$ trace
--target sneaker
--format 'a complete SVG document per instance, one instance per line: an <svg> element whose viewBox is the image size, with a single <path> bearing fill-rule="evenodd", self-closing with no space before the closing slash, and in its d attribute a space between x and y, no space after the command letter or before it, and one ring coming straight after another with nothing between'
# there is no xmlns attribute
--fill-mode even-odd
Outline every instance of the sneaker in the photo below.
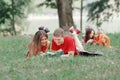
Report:
<svg viewBox="0 0 120 80"><path fill-rule="evenodd" d="M69 30L70 33L73 33L74 31L74 27L72 26Z"/></svg>
<svg viewBox="0 0 120 80"><path fill-rule="evenodd" d="M81 31L78 29L76 29L76 34L79 34Z"/></svg>

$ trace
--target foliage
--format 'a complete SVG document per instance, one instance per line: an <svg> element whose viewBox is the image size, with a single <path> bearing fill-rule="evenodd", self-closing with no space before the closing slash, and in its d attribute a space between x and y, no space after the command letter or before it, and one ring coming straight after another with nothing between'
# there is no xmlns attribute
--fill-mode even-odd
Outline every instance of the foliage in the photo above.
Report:
<svg viewBox="0 0 120 80"><path fill-rule="evenodd" d="M30 0L5 0L7 1L3 0L0 0L0 13L1 11L0 18L0 25L4 24L2 25L12 26L11 25L11 23L14 18L16 20L18 18L24 18L26 8L24 7L28 6L28 5L30 2ZM7 28L6 26L4 27ZM11 28L10 26L9 28Z"/></svg>
<svg viewBox="0 0 120 80"><path fill-rule="evenodd" d="M102 56L92 56L94 57L88 56L89 57L83 56L77 56L73 58L70 58L62 59L59 57L48 57L34 56L30 58L28 58L27 59L26 54L28 50L28 44L32 39L28 36L20 36L4 37L0 36L0 80L120 80L120 59L120 54L119 56L120 50L120 46L119 42L120 38L119 34L109 34L108 36L110 37L111 41L112 48L111 49L104 47L87 45L83 46L88 50L93 49L98 50L103 52L105 54Z"/></svg>
<svg viewBox="0 0 120 80"><path fill-rule="evenodd" d="M9 15L10 13L10 5L9 4L5 4L7 3L3 0L0 0L0 13L1 11L0 18L0 24L5 23L5 19L8 18L6 19L11 19L11 16Z"/></svg>
<svg viewBox="0 0 120 80"><path fill-rule="evenodd" d="M109 21L110 17L112 17L113 14L118 13L119 13L120 9L119 7L120 5L120 1L118 0L98 0L94 2L88 4L86 8L88 9L88 21L92 21L92 22L96 23L97 26L101 26L101 24L105 21Z"/></svg>
<svg viewBox="0 0 120 80"><path fill-rule="evenodd" d="M55 0L45 0L45 1L39 4L38 7L47 6L45 7L55 8L56 10L57 6Z"/></svg>
<svg viewBox="0 0 120 80"><path fill-rule="evenodd" d="M63 28L66 32L69 28L69 26L74 26L74 24L72 14L72 0L45 0L45 1L39 4L38 7L43 6L54 8L57 8L59 20L59 27Z"/></svg>
<svg viewBox="0 0 120 80"><path fill-rule="evenodd" d="M49 7L54 9L58 9L57 8L56 0L46 0L42 2L37 6L40 7L44 6ZM72 8L75 9L79 9L81 8L75 7ZM80 1L78 0L71 0L74 1Z"/></svg>
<svg viewBox="0 0 120 80"><path fill-rule="evenodd" d="M15 17L18 16L19 17L23 17L24 12L25 8L25 6L27 6L30 0L14 0L14 5L13 3L14 8L12 8L12 2L8 1L10 2L5 2L4 0L0 0L0 13L1 11L0 20L0 24L4 24L6 20L11 20L12 19L12 15L13 13ZM12 13L12 11L13 11L13 12Z"/></svg>

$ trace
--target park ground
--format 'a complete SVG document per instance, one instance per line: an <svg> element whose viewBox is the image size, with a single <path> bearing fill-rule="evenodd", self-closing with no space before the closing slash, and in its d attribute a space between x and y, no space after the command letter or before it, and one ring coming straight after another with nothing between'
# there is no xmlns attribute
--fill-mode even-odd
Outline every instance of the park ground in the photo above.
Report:
<svg viewBox="0 0 120 80"><path fill-rule="evenodd" d="M31 37L29 36L12 36L6 37L0 36L0 80L120 80L120 37L120 33L115 33L117 34L108 34L111 40L111 48L103 47L95 45L84 45L85 49L88 50L96 50L101 52L105 55L101 56L77 56L73 58L62 59L59 57L49 57L34 56L30 58L28 58L27 59L26 54L28 50L28 45L31 40ZM51 36L49 38L51 41Z"/></svg>

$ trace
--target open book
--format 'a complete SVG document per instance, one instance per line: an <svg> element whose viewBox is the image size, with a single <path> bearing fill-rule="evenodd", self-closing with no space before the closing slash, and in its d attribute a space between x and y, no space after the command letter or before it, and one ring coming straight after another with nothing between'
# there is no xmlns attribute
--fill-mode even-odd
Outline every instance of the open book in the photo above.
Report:
<svg viewBox="0 0 120 80"><path fill-rule="evenodd" d="M52 55L56 55L56 53L50 52L45 52L48 54Z"/></svg>

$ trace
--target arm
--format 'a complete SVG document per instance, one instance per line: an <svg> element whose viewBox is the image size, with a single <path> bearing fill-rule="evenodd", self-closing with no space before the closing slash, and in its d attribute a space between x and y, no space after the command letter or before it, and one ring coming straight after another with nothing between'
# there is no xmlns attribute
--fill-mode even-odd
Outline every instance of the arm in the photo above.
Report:
<svg viewBox="0 0 120 80"><path fill-rule="evenodd" d="M110 40L108 36L105 36L105 45L110 48Z"/></svg>
<svg viewBox="0 0 120 80"><path fill-rule="evenodd" d="M53 53L57 53L60 49L59 50L59 45L58 47L52 38L52 44L51 49Z"/></svg>
<svg viewBox="0 0 120 80"><path fill-rule="evenodd" d="M66 42L65 46L66 44L65 48L66 46L65 57L69 57L72 56L72 57L76 55L77 53L75 42L73 38L69 38L65 40L65 44ZM64 55L63 54L63 56L64 56Z"/></svg>
<svg viewBox="0 0 120 80"><path fill-rule="evenodd" d="M61 55L61 57L73 57L74 55L74 51L69 51L68 54Z"/></svg>
<svg viewBox="0 0 120 80"><path fill-rule="evenodd" d="M94 40L92 39L90 39L87 41L87 45L88 43L92 44Z"/></svg>
<svg viewBox="0 0 120 80"><path fill-rule="evenodd" d="M85 35L82 35L82 41L81 39L83 45L84 43L85 45Z"/></svg>
<svg viewBox="0 0 120 80"><path fill-rule="evenodd" d="M49 40L47 43L46 52L50 50L51 48L50 44L51 45L50 41Z"/></svg>
<svg viewBox="0 0 120 80"><path fill-rule="evenodd" d="M32 42L28 45L29 51L27 53L27 57L32 57L30 56L34 55L34 50Z"/></svg>

